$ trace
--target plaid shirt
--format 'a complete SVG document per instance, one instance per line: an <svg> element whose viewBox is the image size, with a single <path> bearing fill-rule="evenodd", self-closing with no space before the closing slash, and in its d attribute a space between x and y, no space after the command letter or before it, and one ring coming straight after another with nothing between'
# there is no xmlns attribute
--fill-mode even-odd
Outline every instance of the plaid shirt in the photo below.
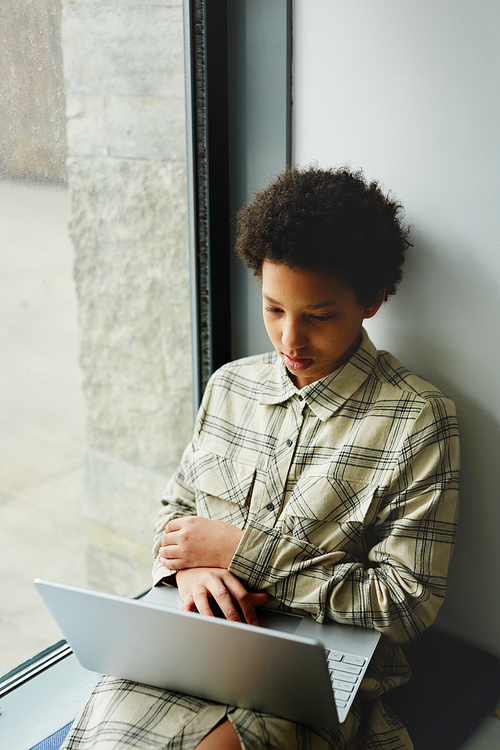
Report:
<svg viewBox="0 0 500 750"><path fill-rule="evenodd" d="M202 738L225 717L232 721L244 750L344 750L355 735L361 750L411 750L413 744L398 719L381 703L380 694L409 680L410 671L398 644L413 639L432 622L443 599L456 522L458 439L453 405L433 387L408 372L389 353L377 352L365 332L360 347L341 369L299 391L294 387L276 353L252 357L223 366L210 380L197 420L194 437L167 487L157 525L154 550L157 555L166 522L192 513L225 521L245 530L229 569L251 588L269 592L276 606L306 612L321 622L326 618L381 630L383 635L353 706L339 732L328 732L258 712L223 705L105 676L80 714L63 746L64 750L98 750L110 746L124 749L193 750ZM153 576L156 584L171 575L156 557Z"/></svg>
<svg viewBox="0 0 500 750"><path fill-rule="evenodd" d="M391 354L377 351L364 330L360 347L340 369L298 391L276 353L254 356L225 365L213 375L207 387L193 437L165 493L156 529L155 555L167 521L190 513L225 521L245 530L229 568L249 589L267 591L281 607L308 613L321 623L325 618L379 630L395 644L414 640L434 619L445 594L445 583L456 527L459 451L455 407L436 388L407 371ZM157 557L153 575L155 584L169 575Z"/></svg>

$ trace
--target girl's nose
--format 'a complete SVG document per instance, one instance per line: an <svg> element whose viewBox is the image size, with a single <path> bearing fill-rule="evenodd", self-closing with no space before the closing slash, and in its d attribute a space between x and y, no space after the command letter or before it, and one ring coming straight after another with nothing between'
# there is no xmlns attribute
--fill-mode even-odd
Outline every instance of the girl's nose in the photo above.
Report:
<svg viewBox="0 0 500 750"><path fill-rule="evenodd" d="M282 333L282 343L290 353L297 349L303 348L307 343L307 337L302 323L298 320L290 317L285 320Z"/></svg>

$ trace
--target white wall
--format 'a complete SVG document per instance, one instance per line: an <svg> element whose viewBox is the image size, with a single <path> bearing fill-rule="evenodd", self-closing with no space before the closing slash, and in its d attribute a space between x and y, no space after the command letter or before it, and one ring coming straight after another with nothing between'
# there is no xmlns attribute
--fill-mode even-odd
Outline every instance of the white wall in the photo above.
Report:
<svg viewBox="0 0 500 750"><path fill-rule="evenodd" d="M441 388L457 403L462 437L462 498L459 536L449 581L448 596L437 623L500 655L500 351L499 320L500 286L499 134L500 112L500 6L496 0L418 0L355 0L294 0L293 95L293 161L303 165L315 159L322 167L350 163L394 191L406 208L407 219L414 227L414 248L409 253L401 289L368 327L377 347L390 349L403 363Z"/></svg>

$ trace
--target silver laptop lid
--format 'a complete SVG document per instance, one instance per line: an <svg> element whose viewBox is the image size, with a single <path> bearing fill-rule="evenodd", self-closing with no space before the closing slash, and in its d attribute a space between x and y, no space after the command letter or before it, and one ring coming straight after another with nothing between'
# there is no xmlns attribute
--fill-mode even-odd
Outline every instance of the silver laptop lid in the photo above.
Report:
<svg viewBox="0 0 500 750"><path fill-rule="evenodd" d="M204 616L140 600L135 600L37 579L35 585L81 664L88 669L220 702L275 714L303 723L334 729L338 727L338 719L323 646L319 642L300 636Z"/></svg>
<svg viewBox="0 0 500 750"><path fill-rule="evenodd" d="M164 586L153 589L140 601L37 579L35 585L81 664L88 669L229 704L277 714L296 721L334 729L345 719L358 687L335 706L329 671L324 648L345 652L359 658L362 668L344 665L342 669L358 672L360 682L380 636L378 632L328 622L320 625L311 618L259 608L260 627L179 611L182 601L176 589ZM336 664L332 678L337 681L344 679Z"/></svg>

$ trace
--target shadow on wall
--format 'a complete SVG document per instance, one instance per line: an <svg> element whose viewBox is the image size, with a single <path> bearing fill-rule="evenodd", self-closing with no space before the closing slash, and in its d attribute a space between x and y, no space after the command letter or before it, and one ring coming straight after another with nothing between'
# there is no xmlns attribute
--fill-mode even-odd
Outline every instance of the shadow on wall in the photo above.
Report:
<svg viewBox="0 0 500 750"><path fill-rule="evenodd" d="M450 571L447 597L438 619L438 624L446 629L469 639L500 655L500 648L496 637L500 624L500 554L498 541L500 536L499 490L500 484L500 425L498 419L476 401L449 385L447 390L457 403L462 447L461 497L460 516L456 547Z"/></svg>
<svg viewBox="0 0 500 750"><path fill-rule="evenodd" d="M498 376L498 318L496 314L500 289L486 255L477 257L456 238L447 237L443 243L438 239L433 249L425 238L414 233L415 248L410 251L401 292L391 301L377 323L370 325L370 332L379 348L387 347L408 367L438 387L456 403L461 437L462 465L460 488L461 505L457 542L450 572L446 599L438 618L439 625L500 655L497 635L500 628L500 448L500 384Z"/></svg>

